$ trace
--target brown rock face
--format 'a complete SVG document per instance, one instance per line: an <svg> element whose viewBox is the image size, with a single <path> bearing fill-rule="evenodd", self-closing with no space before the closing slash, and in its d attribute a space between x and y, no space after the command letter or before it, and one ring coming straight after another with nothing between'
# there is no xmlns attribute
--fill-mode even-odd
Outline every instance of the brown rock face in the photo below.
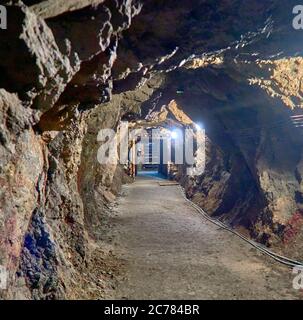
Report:
<svg viewBox="0 0 303 320"><path fill-rule="evenodd" d="M0 196L1 200L1 224L0 239L1 265L7 268L10 272L9 285L14 285L15 275L18 268L21 251L24 243L24 235L26 232L32 215L36 207L41 200L41 196L44 191L45 177L44 167L45 161L43 145L40 138L36 136L31 127L31 120L32 114L29 109L25 109L16 96L1 89L0 94L0 105L1 115L0 119L1 127L1 145L0 150L1 158L0 162L1 166L0 176L1 186Z"/></svg>
<svg viewBox="0 0 303 320"><path fill-rule="evenodd" d="M279 246L291 255L301 258L303 197L302 132L294 126L291 116L300 114L302 106L302 47L303 33L292 29L292 8L298 1L191 0L177 3L173 0L88 0L54 1L25 0L21 1L2 1L8 8L8 29L0 31L0 263L9 270L9 288L1 293L2 298L54 299L73 298L98 298L106 296L107 288L100 273L106 266L101 257L113 259L102 237L111 205L126 177L121 165L100 165L97 161L98 142L97 135L101 128L116 129L121 119L144 120L149 117L173 115L176 119L187 124L193 121L204 125L207 136L207 161L204 175L193 177L185 176L181 167L176 176L186 188L187 195L212 215L238 228L245 228L251 236L265 244Z"/></svg>
<svg viewBox="0 0 303 320"><path fill-rule="evenodd" d="M0 86L11 92L17 92L21 98L32 104L32 107L44 111L49 109L57 100L74 72L69 60L60 52L54 38L53 34L44 21L35 15L25 6L21 4L17 5L7 6L8 16L8 26L7 30L1 30L1 40L0 61L1 75Z"/></svg>

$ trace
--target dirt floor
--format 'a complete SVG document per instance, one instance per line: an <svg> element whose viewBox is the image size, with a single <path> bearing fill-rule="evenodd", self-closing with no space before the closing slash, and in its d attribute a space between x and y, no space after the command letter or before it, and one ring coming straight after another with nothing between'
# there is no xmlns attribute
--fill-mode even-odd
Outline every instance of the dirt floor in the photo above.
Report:
<svg viewBox="0 0 303 320"><path fill-rule="evenodd" d="M122 194L118 201L111 219L114 226L110 234L113 244L114 255L122 262L120 273L116 279L114 289L110 294L111 298L122 299L294 299L303 298L303 294L292 289L292 281L294 277L292 270L277 263L258 252L253 248L229 232L221 229L202 218L183 198L177 186L160 186L156 176L141 176L132 184L124 186Z"/></svg>

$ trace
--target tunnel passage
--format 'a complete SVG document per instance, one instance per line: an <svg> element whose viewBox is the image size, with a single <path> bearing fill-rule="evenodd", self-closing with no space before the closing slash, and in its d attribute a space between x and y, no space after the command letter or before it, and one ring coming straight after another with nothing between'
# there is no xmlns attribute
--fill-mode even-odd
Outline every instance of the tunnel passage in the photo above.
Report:
<svg viewBox="0 0 303 320"><path fill-rule="evenodd" d="M206 169L204 174L193 178L188 177L180 172L175 177L185 188L188 196L210 214L241 230L246 234L269 246L279 246L286 241L296 247L295 240L300 233L301 217L302 207L298 196L302 191L302 183L301 174L303 142L300 124L300 109L295 98L290 99L287 89L279 94L262 80L262 76L274 82L282 83L282 79L288 79L288 67L294 68L301 63L297 59L275 62L278 66L274 74L266 76L260 72L253 70L252 65L243 63L242 67L220 67L222 61L218 58L211 67L199 67L199 63L203 65L209 63L206 58L197 59L196 64L189 64L187 70L177 70L168 76L165 86L154 92L151 101L156 100L151 111L150 101L144 102L142 106L143 113L147 115L158 112L161 114L161 106L173 100L194 122L203 122L206 133ZM251 72L250 77L255 73L256 79L260 79L260 86L251 84L248 80L246 72ZM293 228L297 230L290 241L288 235ZM270 91L274 96L270 96Z"/></svg>
<svg viewBox="0 0 303 320"><path fill-rule="evenodd" d="M133 177L148 171L160 174L173 180L179 171L192 176L200 165L201 170L200 174L202 174L204 169L201 165L205 163L205 132L201 125L195 124L182 110L178 108L175 102L171 101L168 105L162 107L162 115L157 115L155 119L140 120L130 124L132 131L130 132L129 143L130 146L128 154L128 174Z"/></svg>
<svg viewBox="0 0 303 320"><path fill-rule="evenodd" d="M100 129L116 130L125 115L130 114L133 122L148 121L152 129L168 115L187 126L192 121L203 124L206 132L206 161L204 174L193 177L185 174L185 167L174 161L170 175L184 187L187 196L207 212L265 245L275 247L302 261L303 225L303 142L299 119L303 108L302 89L303 65L302 44L303 33L293 28L293 9L298 0L225 0L191 0L187 1L155 0L32 0L14 1L4 0L8 14L8 29L1 29L0 56L0 165L1 197L0 250L1 264L9 270L9 290L0 293L1 297L16 297L40 299L102 297L103 276L99 271L115 260L107 250L111 239L105 239L113 209L123 184L131 185L133 180L124 166L99 164L96 158L99 146L97 136Z"/></svg>

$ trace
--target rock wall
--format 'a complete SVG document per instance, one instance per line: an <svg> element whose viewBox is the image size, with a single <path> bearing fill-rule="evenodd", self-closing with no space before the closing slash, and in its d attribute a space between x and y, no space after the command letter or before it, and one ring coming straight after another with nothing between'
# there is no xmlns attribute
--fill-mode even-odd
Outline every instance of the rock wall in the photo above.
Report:
<svg viewBox="0 0 303 320"><path fill-rule="evenodd" d="M103 259L113 260L110 251L102 241L102 233L113 201L126 177L120 165L102 166L98 164L96 154L98 149L97 132L103 128L116 128L121 119L141 119L174 100L196 122L204 123L208 135L207 152L207 165L205 174L194 179L180 175L189 196L211 214L239 228L245 228L251 236L268 245L281 243L294 246L294 256L300 247L301 228L302 192L302 136L289 120L293 110L302 105L301 75L302 33L295 32L291 26L293 1L244 1L240 0L214 1L199 0L176 3L172 0L73 0L69 1L53 0L0 1L7 6L9 28L0 31L0 230L0 264L9 270L9 289L0 293L2 298L50 299L97 298L108 296L108 280L101 272L107 267Z"/></svg>
<svg viewBox="0 0 303 320"><path fill-rule="evenodd" d="M119 166L103 168L98 166L95 152L98 146L96 138L98 131L105 127L112 128L116 127L122 113L120 106L122 97L118 97L108 106L99 104L108 100L111 95L111 67L116 58L117 41L121 33L130 26L132 18L139 13L141 6L137 1L108 1L104 4L91 1L79 1L73 6L63 7L51 1L36 3L29 1L16 1L8 5L8 30L1 30L1 113L1 221L0 262L9 272L8 290L1 292L2 298L51 299L76 298L99 298L103 296L107 283L100 281L104 254L111 258L109 253L95 253L101 250L96 244L95 228L108 209L105 205L112 201L119 190L124 172ZM124 113L132 108L126 107Z"/></svg>
<svg viewBox="0 0 303 320"><path fill-rule="evenodd" d="M16 95L11 94L2 89L0 93L1 123L1 164L0 168L1 184L1 204L0 209L1 215L0 248L1 265L10 270L11 276L9 286L14 282L14 276L18 268L24 241L24 236L29 226L31 217L37 206L41 201L41 196L45 187L45 166L46 160L45 149L40 137L36 136L32 128L32 113L29 109L25 109Z"/></svg>

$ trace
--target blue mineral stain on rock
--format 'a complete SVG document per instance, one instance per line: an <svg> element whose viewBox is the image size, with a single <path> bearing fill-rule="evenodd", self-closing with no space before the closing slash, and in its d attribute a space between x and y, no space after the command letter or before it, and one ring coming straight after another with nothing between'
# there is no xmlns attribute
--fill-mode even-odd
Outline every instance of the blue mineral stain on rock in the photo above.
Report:
<svg viewBox="0 0 303 320"><path fill-rule="evenodd" d="M57 261L55 251L55 244L53 243L47 230L45 220L43 216L43 211L35 210L33 214L30 226L24 240L24 245L21 257L20 271L26 278L28 283L32 289L38 289L46 293L50 292L56 284L57 280L57 274L56 269Z"/></svg>

